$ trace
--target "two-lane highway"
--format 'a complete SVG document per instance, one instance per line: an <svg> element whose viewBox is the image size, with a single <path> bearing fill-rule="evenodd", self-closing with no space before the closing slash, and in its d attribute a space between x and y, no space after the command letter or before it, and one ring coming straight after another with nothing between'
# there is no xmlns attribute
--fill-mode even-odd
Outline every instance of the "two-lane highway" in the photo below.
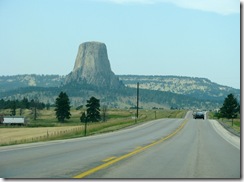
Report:
<svg viewBox="0 0 244 182"><path fill-rule="evenodd" d="M97 178L240 178L240 149L220 135L221 131L217 131L213 121L209 120L193 120L190 111L186 116L191 119L161 119L153 121L134 127L115 132L99 135L76 139L15 146L5 147L0 147L0 157L1 161L0 170L0 177L5 178L70 178L74 177Z"/></svg>
<svg viewBox="0 0 244 182"><path fill-rule="evenodd" d="M39 143L15 146L4 147L0 147L0 177L5 178L71 178L78 174L102 164L110 160L118 157L134 150L139 147L144 146L158 139L168 135L177 129L182 123L184 119L159 119L134 127L115 132L75 139Z"/></svg>
<svg viewBox="0 0 244 182"><path fill-rule="evenodd" d="M228 142L213 129L213 121L198 119L191 119L180 133L174 137L147 150L129 159L120 162L99 172L89 176L91 178L240 178L240 146L238 146L233 143Z"/></svg>

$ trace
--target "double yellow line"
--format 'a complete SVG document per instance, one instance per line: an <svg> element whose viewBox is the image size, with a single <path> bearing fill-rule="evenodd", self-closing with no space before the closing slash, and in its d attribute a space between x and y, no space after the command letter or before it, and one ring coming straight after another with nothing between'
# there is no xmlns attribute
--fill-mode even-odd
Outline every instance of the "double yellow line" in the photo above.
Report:
<svg viewBox="0 0 244 182"><path fill-rule="evenodd" d="M74 178L83 178L94 173L111 165L129 157L134 155L147 149L168 139L172 137L178 133L185 125L187 123L188 119L185 119L183 122L175 131L168 135L158 140L153 142L150 144L143 147L138 148L131 152L117 158L113 157L107 162L103 164L86 171L80 174L73 177Z"/></svg>

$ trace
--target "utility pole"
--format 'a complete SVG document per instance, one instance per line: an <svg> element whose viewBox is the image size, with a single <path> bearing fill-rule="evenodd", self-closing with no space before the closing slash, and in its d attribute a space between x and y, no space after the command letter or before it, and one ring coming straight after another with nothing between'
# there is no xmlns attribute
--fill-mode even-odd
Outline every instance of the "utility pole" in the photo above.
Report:
<svg viewBox="0 0 244 182"><path fill-rule="evenodd" d="M87 129L87 122L88 122L87 118L87 114L85 114L85 129L84 134L86 137Z"/></svg>
<svg viewBox="0 0 244 182"><path fill-rule="evenodd" d="M139 107L139 82L137 82L137 115L136 113L137 119L139 115L138 111Z"/></svg>

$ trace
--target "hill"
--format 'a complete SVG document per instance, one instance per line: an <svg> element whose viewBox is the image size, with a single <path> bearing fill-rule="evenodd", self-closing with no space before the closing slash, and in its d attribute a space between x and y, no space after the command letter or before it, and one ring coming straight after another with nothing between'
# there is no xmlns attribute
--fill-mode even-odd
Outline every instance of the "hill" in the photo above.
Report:
<svg viewBox="0 0 244 182"><path fill-rule="evenodd" d="M26 87L57 87L61 85L64 82L65 76L55 75L39 75L33 74L27 75L29 74L26 74L22 75L4 76L0 76L0 92L2 92L16 89Z"/></svg>
<svg viewBox="0 0 244 182"><path fill-rule="evenodd" d="M228 93L234 93L240 99L240 90L217 84L205 78L197 78L174 76L150 76L128 75L117 75L122 82L126 85L126 87L118 90L114 89L103 89L94 85L84 84L80 85L76 83L71 83L64 85L66 77L57 75L35 75L30 75L0 76L0 99L8 100L28 98L29 99L37 98L41 101L47 103L54 103L56 98L60 91L65 91L69 96L73 106L84 105L91 96L95 96L101 100L101 104L107 105L111 107L128 108L136 106L136 91L135 86L138 81L140 84L140 107L147 108L191 108L214 109L220 107L224 99Z"/></svg>
<svg viewBox="0 0 244 182"><path fill-rule="evenodd" d="M240 91L239 89L235 89L227 86L220 85L216 83L210 81L209 79L205 78L190 77L180 76L153 76L147 75L149 76L137 75L118 75L120 80L123 81L124 84L129 87L136 88L137 82L141 83L140 84L140 88L151 90L154 90L170 92L198 98L206 100L216 100L220 101L224 99L229 93L233 93L240 101Z"/></svg>

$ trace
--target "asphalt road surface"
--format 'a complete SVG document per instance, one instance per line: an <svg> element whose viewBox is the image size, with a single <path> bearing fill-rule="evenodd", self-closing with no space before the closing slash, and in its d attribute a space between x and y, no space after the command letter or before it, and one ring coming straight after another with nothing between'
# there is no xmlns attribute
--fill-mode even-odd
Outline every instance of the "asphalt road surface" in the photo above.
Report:
<svg viewBox="0 0 244 182"><path fill-rule="evenodd" d="M187 119L162 119L156 120L134 127L115 132L75 139L20 145L16 146L0 147L0 178L71 178L75 177L94 178L240 178L240 139L227 132L213 120L193 120L190 112L188 112Z"/></svg>

